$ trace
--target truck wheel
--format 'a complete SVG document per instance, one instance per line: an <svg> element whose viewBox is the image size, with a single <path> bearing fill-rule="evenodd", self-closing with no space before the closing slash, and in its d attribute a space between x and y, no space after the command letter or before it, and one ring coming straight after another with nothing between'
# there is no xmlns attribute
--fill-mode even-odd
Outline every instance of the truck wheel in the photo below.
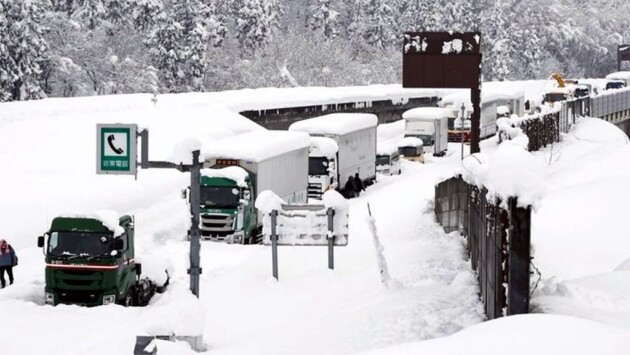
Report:
<svg viewBox="0 0 630 355"><path fill-rule="evenodd" d="M135 293L133 288L130 288L127 292L126 296L121 300L121 305L123 305L125 307L130 307L135 305L134 302L135 297L134 296Z"/></svg>

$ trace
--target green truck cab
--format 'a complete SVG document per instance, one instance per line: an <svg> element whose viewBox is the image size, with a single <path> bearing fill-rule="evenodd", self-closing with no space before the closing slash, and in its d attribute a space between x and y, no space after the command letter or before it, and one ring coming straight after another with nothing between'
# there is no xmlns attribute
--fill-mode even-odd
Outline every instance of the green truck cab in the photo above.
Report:
<svg viewBox="0 0 630 355"><path fill-rule="evenodd" d="M226 177L207 176L202 173L200 190L201 194L200 202L201 234L202 239L232 243L248 244L256 243L260 232L257 221L257 212L251 200L251 196L255 196L250 176L246 176L240 184L233 179Z"/></svg>
<svg viewBox="0 0 630 355"><path fill-rule="evenodd" d="M116 303L126 306L145 306L156 292L163 292L168 284L168 273L165 284L159 286L148 278L141 278L142 271L141 264L135 262L134 237L134 221L132 216L126 215L119 218L118 225L113 231L96 217L57 217L53 219L50 230L38 238L38 246L44 248L46 268L45 273L45 303L50 305L73 304L88 306L106 305Z"/></svg>

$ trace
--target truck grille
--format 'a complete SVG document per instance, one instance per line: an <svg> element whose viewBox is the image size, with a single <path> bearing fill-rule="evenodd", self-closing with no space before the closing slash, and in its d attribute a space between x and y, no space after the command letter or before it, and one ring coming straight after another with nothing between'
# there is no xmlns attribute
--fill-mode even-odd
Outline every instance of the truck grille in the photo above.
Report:
<svg viewBox="0 0 630 355"><path fill-rule="evenodd" d="M234 217L233 215L219 214L203 214L201 217L201 236L206 239L215 238L219 240L225 239L225 237L234 233L233 227Z"/></svg>
<svg viewBox="0 0 630 355"><path fill-rule="evenodd" d="M308 196L309 198L320 199L322 198L322 184L320 183L309 183L308 186Z"/></svg>
<svg viewBox="0 0 630 355"><path fill-rule="evenodd" d="M56 272L56 277L57 281L60 285L64 285L69 286L75 288L90 288L99 287L101 283L103 275L99 272L90 271L82 270L60 270Z"/></svg>
<svg viewBox="0 0 630 355"><path fill-rule="evenodd" d="M86 305L91 304L96 304L99 298L99 293L89 292L68 291L64 290L56 290L58 298L61 303L70 304L77 304L81 305L82 304Z"/></svg>

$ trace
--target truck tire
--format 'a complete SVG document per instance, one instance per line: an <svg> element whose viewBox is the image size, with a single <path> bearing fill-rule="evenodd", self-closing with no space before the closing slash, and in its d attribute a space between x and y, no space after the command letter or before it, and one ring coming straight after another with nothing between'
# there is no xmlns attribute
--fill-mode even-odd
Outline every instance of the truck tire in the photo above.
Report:
<svg viewBox="0 0 630 355"><path fill-rule="evenodd" d="M134 288L130 287L126 294L124 298L120 300L120 304L126 307L136 306Z"/></svg>

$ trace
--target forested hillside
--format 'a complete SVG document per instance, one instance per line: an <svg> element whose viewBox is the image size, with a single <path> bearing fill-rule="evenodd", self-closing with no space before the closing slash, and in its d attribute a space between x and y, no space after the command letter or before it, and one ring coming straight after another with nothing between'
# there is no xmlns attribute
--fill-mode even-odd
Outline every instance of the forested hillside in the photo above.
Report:
<svg viewBox="0 0 630 355"><path fill-rule="evenodd" d="M268 86L335 86L401 82L401 33L410 30L428 30L481 31L483 40L484 64L484 80L545 78L554 70L572 77L598 77L616 68L616 45L630 41L630 1L620 0L331 0L0 0L0 102L48 97L145 92L173 92L206 91Z"/></svg>

